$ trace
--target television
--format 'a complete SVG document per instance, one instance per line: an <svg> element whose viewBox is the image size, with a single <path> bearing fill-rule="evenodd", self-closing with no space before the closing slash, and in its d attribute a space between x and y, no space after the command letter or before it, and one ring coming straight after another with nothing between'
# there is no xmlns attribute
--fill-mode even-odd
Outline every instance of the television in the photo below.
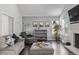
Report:
<svg viewBox="0 0 79 59"><path fill-rule="evenodd" d="M76 6L69 10L68 11L70 22L72 24L79 23L79 5Z"/></svg>

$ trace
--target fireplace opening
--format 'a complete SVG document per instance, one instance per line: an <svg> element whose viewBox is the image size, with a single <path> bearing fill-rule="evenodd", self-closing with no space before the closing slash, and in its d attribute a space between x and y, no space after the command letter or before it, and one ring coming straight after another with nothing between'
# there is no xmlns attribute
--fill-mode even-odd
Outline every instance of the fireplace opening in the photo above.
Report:
<svg viewBox="0 0 79 59"><path fill-rule="evenodd" d="M79 48L79 34L75 33L75 47L78 48Z"/></svg>

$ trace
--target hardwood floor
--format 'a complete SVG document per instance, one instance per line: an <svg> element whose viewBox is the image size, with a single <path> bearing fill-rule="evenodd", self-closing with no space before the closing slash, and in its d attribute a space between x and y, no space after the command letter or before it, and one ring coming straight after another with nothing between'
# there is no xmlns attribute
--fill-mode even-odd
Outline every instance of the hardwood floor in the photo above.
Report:
<svg viewBox="0 0 79 59"><path fill-rule="evenodd" d="M56 42L57 41L53 41L52 44L52 46L54 50L54 55L70 55L71 54L64 46L60 41Z"/></svg>
<svg viewBox="0 0 79 59"><path fill-rule="evenodd" d="M52 41L49 43L52 43L52 46L54 50L54 55L74 55L72 53L68 51L60 41ZM28 46L26 46L22 52L21 55L29 55L29 53L30 47Z"/></svg>

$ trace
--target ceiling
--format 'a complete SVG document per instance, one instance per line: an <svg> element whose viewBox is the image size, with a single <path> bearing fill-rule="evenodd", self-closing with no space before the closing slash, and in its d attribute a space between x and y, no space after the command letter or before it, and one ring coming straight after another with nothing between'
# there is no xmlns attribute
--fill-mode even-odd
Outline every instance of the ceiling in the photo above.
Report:
<svg viewBox="0 0 79 59"><path fill-rule="evenodd" d="M64 6L64 4L19 4L18 6L23 17L24 16L60 16L61 12L62 13Z"/></svg>

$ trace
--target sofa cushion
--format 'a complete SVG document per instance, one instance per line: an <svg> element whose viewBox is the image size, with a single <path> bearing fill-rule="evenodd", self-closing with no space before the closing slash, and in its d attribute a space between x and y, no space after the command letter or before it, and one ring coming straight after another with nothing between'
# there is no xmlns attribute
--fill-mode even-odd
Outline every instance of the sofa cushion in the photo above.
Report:
<svg viewBox="0 0 79 59"><path fill-rule="evenodd" d="M2 50L1 51L7 51L10 52L8 51L12 52L10 51L14 52L15 55L18 55L24 47L24 42L18 42L12 46L9 46ZM5 53L6 53L7 52L5 52Z"/></svg>
<svg viewBox="0 0 79 59"><path fill-rule="evenodd" d="M19 54L24 47L24 42L18 42L13 46L15 47L9 49L13 49L16 53L17 54Z"/></svg>
<svg viewBox="0 0 79 59"><path fill-rule="evenodd" d="M15 52L13 51L0 51L0 55L15 55Z"/></svg>
<svg viewBox="0 0 79 59"><path fill-rule="evenodd" d="M3 49L8 46L5 42L6 41L4 37L0 37L0 50Z"/></svg>
<svg viewBox="0 0 79 59"><path fill-rule="evenodd" d="M0 55L12 55L16 54L14 50L12 49L7 49L10 47L7 47L1 50L0 51Z"/></svg>

